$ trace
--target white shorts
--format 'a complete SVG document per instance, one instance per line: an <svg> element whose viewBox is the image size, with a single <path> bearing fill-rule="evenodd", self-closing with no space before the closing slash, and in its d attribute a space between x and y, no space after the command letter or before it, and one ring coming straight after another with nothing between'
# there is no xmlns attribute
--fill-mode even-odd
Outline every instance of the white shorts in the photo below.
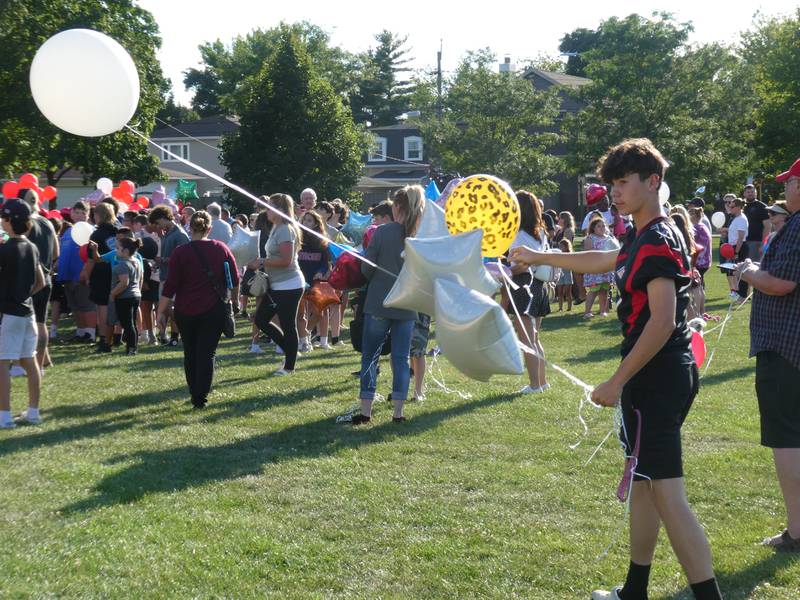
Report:
<svg viewBox="0 0 800 600"><path fill-rule="evenodd" d="M37 348L37 328L34 314L27 317L21 317L7 314L3 314L0 324L0 360L16 360L35 357Z"/></svg>

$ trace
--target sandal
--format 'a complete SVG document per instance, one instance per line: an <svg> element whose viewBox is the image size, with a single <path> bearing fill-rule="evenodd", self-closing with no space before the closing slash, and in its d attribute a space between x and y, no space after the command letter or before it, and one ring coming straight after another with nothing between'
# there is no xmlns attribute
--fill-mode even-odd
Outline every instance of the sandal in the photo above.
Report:
<svg viewBox="0 0 800 600"><path fill-rule="evenodd" d="M358 414L352 416L351 424L355 426L363 424L370 422L371 418L362 414Z"/></svg>
<svg viewBox="0 0 800 600"><path fill-rule="evenodd" d="M770 547L777 552L800 552L800 538L791 538L787 528L778 536L767 538L762 542L762 545Z"/></svg>

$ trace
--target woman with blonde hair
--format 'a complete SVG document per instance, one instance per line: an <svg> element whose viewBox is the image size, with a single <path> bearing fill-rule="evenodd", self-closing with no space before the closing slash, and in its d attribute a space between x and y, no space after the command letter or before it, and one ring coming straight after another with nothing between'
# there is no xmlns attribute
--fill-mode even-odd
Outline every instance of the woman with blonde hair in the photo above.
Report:
<svg viewBox="0 0 800 600"><path fill-rule="evenodd" d="M352 425L359 425L370 421L377 380L377 367L380 353L387 335L391 332L391 362L393 377L391 397L394 404L393 422L405 421L403 410L410 382L409 358L412 334L417 316L415 311L384 307L383 303L396 279L388 273L398 274L404 265L402 255L406 237L415 236L425 201L424 189L417 185L404 187L394 193L392 209L394 221L378 227L372 237L366 251L366 258L384 270L379 270L367 263L362 263L362 272L369 281L364 304L364 319L362 345L362 361L360 379L360 391L361 413L353 416Z"/></svg>
<svg viewBox="0 0 800 600"><path fill-rule="evenodd" d="M298 351L299 339L296 324L298 309L305 287L305 280L298 264L298 255L302 242L302 233L294 219L294 203L290 195L280 193L271 195L269 199L268 219L273 225L266 243L266 256L252 261L247 266L254 270L262 267L269 276L270 289L267 295L260 302L254 320L255 324L274 341L284 353L284 365L274 373L278 375L288 375L294 371ZM281 327L270 322L276 314ZM276 210L282 212L287 218L282 217Z"/></svg>

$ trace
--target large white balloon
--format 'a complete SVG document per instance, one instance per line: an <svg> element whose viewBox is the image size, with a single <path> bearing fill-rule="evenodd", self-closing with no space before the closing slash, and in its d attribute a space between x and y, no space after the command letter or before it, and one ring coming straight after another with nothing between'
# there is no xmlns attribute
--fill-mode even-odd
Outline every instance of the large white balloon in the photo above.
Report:
<svg viewBox="0 0 800 600"><path fill-rule="evenodd" d="M435 285L435 297L436 339L445 357L461 372L474 379L486 381L494 374L520 374L525 371L516 336L511 322L501 307L489 297L464 287L455 282L445 279L437 279Z"/></svg>
<svg viewBox="0 0 800 600"><path fill-rule="evenodd" d="M421 222L415 237L420 238L426 238L441 237L449 235L449 231L446 224L445 215L445 211L433 201L426 200L424 206Z"/></svg>
<svg viewBox="0 0 800 600"><path fill-rule="evenodd" d="M107 195L111 195L113 187L113 184L112 180L106 177L102 177L97 180L96 185L96 189L101 191Z"/></svg>
<svg viewBox="0 0 800 600"><path fill-rule="evenodd" d="M54 35L41 46L33 58L30 73L31 90L37 106L47 119L59 128L76 135L92 137L110 134L122 129L132 117L138 105L140 90L139 79L135 64L125 49L107 35L87 29L70 29Z"/></svg>
<svg viewBox="0 0 800 600"><path fill-rule="evenodd" d="M482 230L474 230L459 235L425 239L415 238L407 238L405 242L405 261L398 278L384 301L384 306L418 311L431 316L434 310L434 281L438 278L446 278L484 294L491 295L497 291L498 285L484 267L481 255Z"/></svg>
<svg viewBox="0 0 800 600"><path fill-rule="evenodd" d="M86 222L77 222L70 229L72 239L78 246L82 246L88 243L91 235L94 231L94 227Z"/></svg>
<svg viewBox="0 0 800 600"><path fill-rule="evenodd" d="M259 247L260 231L247 231L235 223L232 227L233 230L231 240L228 246L236 261L238 267L242 267L259 256Z"/></svg>
<svg viewBox="0 0 800 600"><path fill-rule="evenodd" d="M664 181L662 181L658 191L659 193L659 201L661 205L666 204L669 200L671 192L668 184Z"/></svg>
<svg viewBox="0 0 800 600"><path fill-rule="evenodd" d="M711 218L711 222L714 227L718 229L722 228L725 224L726 218L724 212L714 212Z"/></svg>

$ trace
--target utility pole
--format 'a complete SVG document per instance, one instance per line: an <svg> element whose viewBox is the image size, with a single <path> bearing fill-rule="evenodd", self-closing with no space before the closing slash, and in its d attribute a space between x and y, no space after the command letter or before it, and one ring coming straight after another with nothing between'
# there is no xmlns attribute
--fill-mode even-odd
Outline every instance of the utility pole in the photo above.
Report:
<svg viewBox="0 0 800 600"><path fill-rule="evenodd" d="M437 111L438 119L442 120L443 116L442 95L442 69L441 65L442 53L442 41L440 38L440 48L437 54Z"/></svg>

